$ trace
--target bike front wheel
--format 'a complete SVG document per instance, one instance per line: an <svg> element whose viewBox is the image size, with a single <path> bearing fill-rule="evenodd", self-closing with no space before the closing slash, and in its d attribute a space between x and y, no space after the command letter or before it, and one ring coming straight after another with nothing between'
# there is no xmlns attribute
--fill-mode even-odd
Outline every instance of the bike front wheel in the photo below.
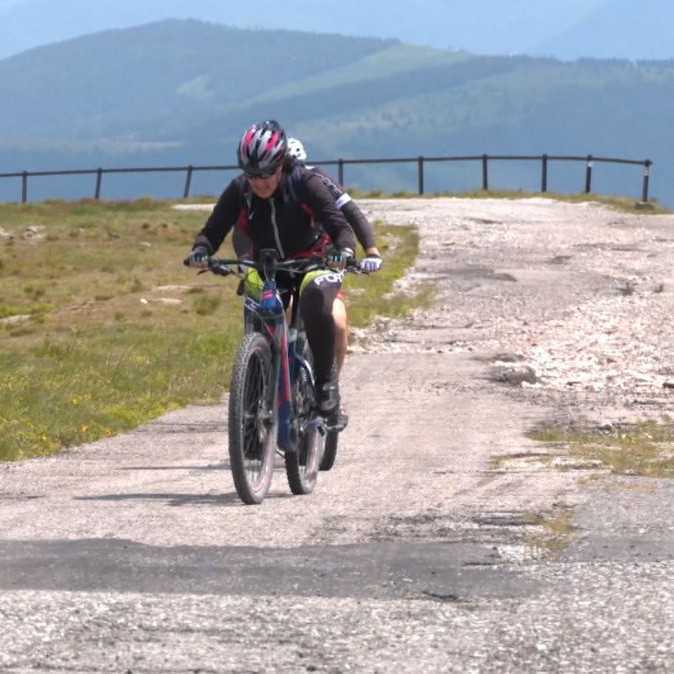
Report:
<svg viewBox="0 0 674 674"><path fill-rule="evenodd" d="M276 436L272 374L272 359L270 347L265 337L258 332L245 335L236 358L232 374L229 403L229 453L231 470L237 494L245 504L258 504L262 502L269 490L273 474Z"/></svg>

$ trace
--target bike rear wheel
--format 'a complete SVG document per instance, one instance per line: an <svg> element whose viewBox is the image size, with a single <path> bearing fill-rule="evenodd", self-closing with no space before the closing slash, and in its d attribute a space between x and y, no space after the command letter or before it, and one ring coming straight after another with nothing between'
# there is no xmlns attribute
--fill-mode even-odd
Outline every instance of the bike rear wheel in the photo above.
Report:
<svg viewBox="0 0 674 674"><path fill-rule="evenodd" d="M286 452L285 457L286 474L291 492L296 495L304 495L312 493L317 481L320 456L324 438L315 424L303 432L298 443L298 449L294 452Z"/></svg>
<svg viewBox="0 0 674 674"><path fill-rule="evenodd" d="M229 403L229 451L231 471L237 493L243 502L250 505L261 503L269 490L273 474L276 437L275 415L273 410L274 396L272 377L272 360L270 347L266 339L260 333L252 333L244 336L235 361L232 374Z"/></svg>
<svg viewBox="0 0 674 674"><path fill-rule="evenodd" d="M329 471L334 465L338 447L338 442L340 430L328 430L325 440L325 447L319 467L320 471ZM327 426L329 427L337 425L341 414L339 409L327 419ZM337 367L333 364L333 373Z"/></svg>
<svg viewBox="0 0 674 674"><path fill-rule="evenodd" d="M335 463L338 445L339 434L338 431L331 430L327 432L325 440L325 447L320 465L320 471L327 471L331 469Z"/></svg>
<svg viewBox="0 0 674 674"><path fill-rule="evenodd" d="M292 493L296 495L304 495L312 493L315 487L324 443L324 437L319 426L315 410L315 392L309 375L303 367L298 374L294 389L294 404L296 412L298 434L297 451L285 453L285 464L288 483Z"/></svg>

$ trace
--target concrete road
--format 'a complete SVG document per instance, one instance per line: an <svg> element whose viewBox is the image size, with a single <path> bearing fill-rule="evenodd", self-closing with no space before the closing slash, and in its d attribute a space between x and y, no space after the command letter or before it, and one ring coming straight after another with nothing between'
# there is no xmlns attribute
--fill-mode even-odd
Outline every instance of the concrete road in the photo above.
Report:
<svg viewBox="0 0 674 674"><path fill-rule="evenodd" d="M380 322L373 331L358 333L341 384L350 416L333 471L321 474L314 495L291 497L280 462L269 497L260 507L242 506L235 494L227 463L226 406L188 407L128 434L74 449L55 457L0 466L0 672L674 672L674 488L670 480L611 475L600 467L538 459L564 456L564 448L540 445L525 435L535 425L560 416L641 415L621 398L585 392L573 398L543 387L515 386L493 380L493 363L523 352L523 325L549 325L574 307L605 300L626 271L643 277L672 269L671 218L617 215L610 210L540 201L407 200L366 202L371 215L396 223L416 222L422 236L422 254L403 287L430 279L438 288L433 307L401 322ZM551 259L572 247L610 240L645 248L644 256L578 255L562 270ZM671 412L670 400L659 396L658 412Z"/></svg>

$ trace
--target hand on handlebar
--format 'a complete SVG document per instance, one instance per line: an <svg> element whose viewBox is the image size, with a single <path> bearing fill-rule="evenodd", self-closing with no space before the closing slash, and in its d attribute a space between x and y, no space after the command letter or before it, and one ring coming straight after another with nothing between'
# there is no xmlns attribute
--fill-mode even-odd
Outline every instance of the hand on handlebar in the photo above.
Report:
<svg viewBox="0 0 674 674"><path fill-rule="evenodd" d="M208 267L208 262L209 254L207 249L202 246L196 246L184 260L183 263L186 266L204 269Z"/></svg>
<svg viewBox="0 0 674 674"><path fill-rule="evenodd" d="M362 271L368 274L377 272L381 267L383 263L383 259L378 255L371 254L364 258L360 262L360 267Z"/></svg>
<svg viewBox="0 0 674 674"><path fill-rule="evenodd" d="M341 248L333 245L326 253L326 263L332 268L339 270L343 270L354 257L354 252L349 248Z"/></svg>

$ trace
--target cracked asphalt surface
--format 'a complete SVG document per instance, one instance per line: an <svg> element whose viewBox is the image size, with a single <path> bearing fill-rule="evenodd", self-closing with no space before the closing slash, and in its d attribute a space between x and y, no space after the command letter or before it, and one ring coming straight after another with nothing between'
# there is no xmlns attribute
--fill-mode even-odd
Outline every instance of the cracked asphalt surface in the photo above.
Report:
<svg viewBox="0 0 674 674"><path fill-rule="evenodd" d="M522 350L522 326L559 323L570 308L604 300L613 293L615 277L663 274L658 302L669 302L673 248L668 244L674 216L624 215L602 207L533 201L415 199L363 202L371 215L395 224L418 224L422 251L404 285L432 280L438 289L434 305L403 321L382 321L370 331L356 333L341 385L350 416L333 471L322 473L313 496L291 497L280 464L268 499L259 507L243 507L236 498L226 460L226 406L188 407L130 433L42 459L0 466L0 672L674 672L674 487L670 480L611 474L600 467L536 461L542 454L564 455L564 449L533 442L525 433L550 418L635 419L646 413L672 414L672 398L660 392L646 405L628 404L623 396L508 385L490 378L490 365ZM610 240L629 250L599 259L579 246Z"/></svg>

